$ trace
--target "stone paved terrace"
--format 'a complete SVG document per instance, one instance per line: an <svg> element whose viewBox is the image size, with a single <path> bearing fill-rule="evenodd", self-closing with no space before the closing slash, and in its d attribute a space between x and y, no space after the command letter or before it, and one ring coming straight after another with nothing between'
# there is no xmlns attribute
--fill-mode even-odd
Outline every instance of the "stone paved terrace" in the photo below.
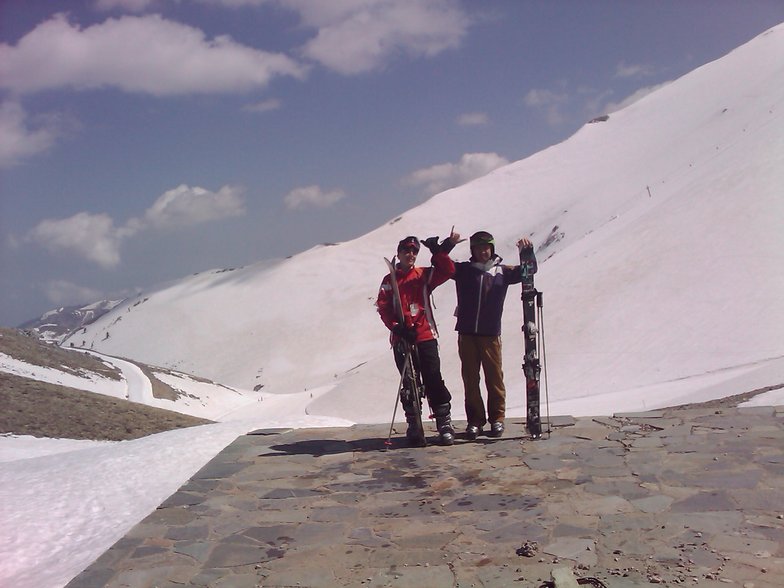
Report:
<svg viewBox="0 0 784 588"><path fill-rule="evenodd" d="M389 425L320 429L259 431L238 438L73 581L67 588L282 587L520 587L602 585L612 588L667 586L782 588L784 577L784 407L746 409L687 408L595 418L554 417L550 436L534 442L525 436L521 420L511 420L502 439L457 440L453 447L406 448L398 430L390 447L384 448Z"/></svg>

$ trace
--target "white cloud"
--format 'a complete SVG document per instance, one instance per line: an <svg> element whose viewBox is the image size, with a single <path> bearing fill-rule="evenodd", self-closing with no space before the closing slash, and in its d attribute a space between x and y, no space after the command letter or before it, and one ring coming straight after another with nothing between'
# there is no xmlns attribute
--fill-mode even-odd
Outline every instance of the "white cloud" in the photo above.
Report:
<svg viewBox="0 0 784 588"><path fill-rule="evenodd" d="M548 124L555 126L562 124L565 118L560 108L569 101L568 94L561 92L559 93L548 90L540 89L533 89L528 92L524 98L525 105L543 111Z"/></svg>
<svg viewBox="0 0 784 588"><path fill-rule="evenodd" d="M120 260L119 249L121 238L112 218L106 214L93 214L82 212L65 219L47 219L40 222L28 235L28 239L39 244L51 252L66 252L75 254L108 269L118 266Z"/></svg>
<svg viewBox="0 0 784 588"><path fill-rule="evenodd" d="M44 292L48 300L55 305L60 306L67 306L77 304L82 304L102 299L104 295L101 291L91 288L79 285L63 280L53 280L44 284Z"/></svg>
<svg viewBox="0 0 784 588"><path fill-rule="evenodd" d="M231 217L239 216L245 213L244 202L244 190L238 187L230 186L225 186L217 192L212 192L199 187L190 187L184 184L164 193L146 212L141 226L137 225L138 221L130 220L126 228L133 229L139 229L147 225L157 228L164 228L195 225Z"/></svg>
<svg viewBox="0 0 784 588"><path fill-rule="evenodd" d="M458 46L467 31L469 19L455 0L353 0L314 2L307 0L280 0L280 4L298 11L304 24L318 30L316 36L304 45L303 54L308 58L344 75L364 73L381 68L394 57L404 54L414 57L430 57Z"/></svg>
<svg viewBox="0 0 784 588"><path fill-rule="evenodd" d="M20 94L65 87L76 89L114 87L130 92L141 92L159 96L192 93L216 93L244 91L265 86L276 76L304 77L306 69L285 55L264 52L237 43L227 36L220 36L208 41L201 30L165 19L158 15L138 16L124 16L82 29L68 22L64 15L60 14L39 25L20 40L15 47L0 43L0 86Z"/></svg>
<svg viewBox="0 0 784 588"><path fill-rule="evenodd" d="M568 101L568 96L563 93L557 93L549 90L539 89L533 89L528 92L524 98L524 101L527 106L534 107L545 107L553 105L562 104Z"/></svg>
<svg viewBox="0 0 784 588"><path fill-rule="evenodd" d="M446 163L415 171L404 180L407 184L423 186L427 194L432 195L466 183L509 163L507 159L495 153L469 153L463 155L458 163Z"/></svg>
<svg viewBox="0 0 784 588"><path fill-rule="evenodd" d="M608 113L616 112L636 102L646 96L670 84L671 80L663 83L638 89L632 94L619 102L613 103L607 103L602 111Z"/></svg>
<svg viewBox="0 0 784 588"><path fill-rule="evenodd" d="M9 168L19 163L23 159L44 152L50 148L59 134L59 128L50 119L38 128L30 128L27 113L17 102L7 101L0 104L0 168Z"/></svg>
<svg viewBox="0 0 784 588"><path fill-rule="evenodd" d="M314 185L305 187L297 188L288 193L284 198L284 202L287 208L291 210L310 208L326 208L331 206L345 197L345 193L341 190L324 191L321 187Z"/></svg>
<svg viewBox="0 0 784 588"><path fill-rule="evenodd" d="M482 126L488 124L489 118L487 114L479 112L473 113L467 113L463 114L458 117L457 121L460 126Z"/></svg>
<svg viewBox="0 0 784 588"><path fill-rule="evenodd" d="M125 10L131 12L142 12L155 3L157 0L96 0L95 6L98 10L107 11L118 9Z"/></svg>
<svg viewBox="0 0 784 588"><path fill-rule="evenodd" d="M655 71L654 67L649 65L635 64L626 64L625 62L621 62L616 66L615 77L618 78L633 78L646 77L654 75Z"/></svg>
<svg viewBox="0 0 784 588"><path fill-rule="evenodd" d="M592 119L607 113L605 109L609 100L614 94L614 90L608 89L602 91L591 89L586 89L578 92L585 100L582 108L586 119Z"/></svg>
<svg viewBox="0 0 784 588"><path fill-rule="evenodd" d="M197 0L203 3L207 4L223 6L230 8L238 8L251 6L252 7L256 7L265 4L271 3L271 0Z"/></svg>
<svg viewBox="0 0 784 588"><path fill-rule="evenodd" d="M459 46L470 24L470 19L457 0L331 0L322 2L310 0L200 0L204 3L232 8L251 7L273 4L296 13L305 28L314 30L315 34L301 49L303 56L324 66L345 75L364 73L382 68L391 60L402 55L413 57L430 57ZM225 39L220 37L208 44L199 31L164 20L170 28L180 27L179 35L185 40L185 29L196 34L187 40L187 45L193 48L179 55L196 54L190 61L197 61L207 48L213 49ZM152 4L154 0L97 0L97 6L105 11L119 8L140 13ZM125 88L119 81L126 76L113 77L107 82L102 74L98 83L87 84L81 79L82 86L113 85ZM184 90L161 88L163 82L157 81L154 92L146 88L139 90L156 94L180 93ZM301 67L289 62L278 75L302 75ZM266 60L288 58L255 52ZM56 35L54 26L45 32L50 37ZM244 80L243 87L262 85ZM71 31L68 38L76 37L81 31ZM168 43L164 61L167 53L176 53ZM189 89L184 91L223 91ZM95 26L82 32L84 37ZM291 68L300 68L293 74ZM143 20L158 18L150 16ZM108 28L108 21L102 27Z"/></svg>
<svg viewBox="0 0 784 588"><path fill-rule="evenodd" d="M145 230L165 230L171 228L201 224L244 214L244 189L226 185L217 192L211 192L202 188L182 185L163 193L145 213L142 218L131 218L122 226L116 226L114 220L107 213L95 214L81 212L64 219L45 219L27 234L25 241L36 243L52 253L68 253L76 255L107 269L117 267L121 262L120 249L123 242Z"/></svg>
<svg viewBox="0 0 784 588"><path fill-rule="evenodd" d="M251 104L246 105L243 107L243 111L261 113L267 112L279 109L281 106L280 100L276 99L269 99L263 101Z"/></svg>

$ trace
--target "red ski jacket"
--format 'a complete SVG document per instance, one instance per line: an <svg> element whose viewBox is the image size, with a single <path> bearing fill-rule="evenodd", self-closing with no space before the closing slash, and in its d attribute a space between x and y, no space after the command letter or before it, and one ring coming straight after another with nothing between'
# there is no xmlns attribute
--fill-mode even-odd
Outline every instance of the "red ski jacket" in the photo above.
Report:
<svg viewBox="0 0 784 588"><path fill-rule="evenodd" d="M415 267L405 274L397 267L395 274L398 285L406 325L415 328L418 342L434 339L437 335L436 326L429 301L431 292L437 287L450 279L455 271L455 264L446 253L440 252L433 255L431 259L431 268ZM393 297L390 274L387 274L382 281L378 294L376 305L381 319L390 331L398 322ZM390 335L393 344L398 340L397 336Z"/></svg>

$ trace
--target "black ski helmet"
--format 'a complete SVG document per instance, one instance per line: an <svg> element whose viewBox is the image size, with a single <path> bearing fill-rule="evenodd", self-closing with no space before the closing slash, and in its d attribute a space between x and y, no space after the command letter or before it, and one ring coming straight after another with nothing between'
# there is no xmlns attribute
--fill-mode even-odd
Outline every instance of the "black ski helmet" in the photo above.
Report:
<svg viewBox="0 0 784 588"><path fill-rule="evenodd" d="M397 252L400 252L403 248L408 247L412 247L418 252L420 248L420 243L418 238L414 236L408 236L401 240L398 244L397 248Z"/></svg>
<svg viewBox="0 0 784 588"><path fill-rule="evenodd" d="M470 248L473 250L474 247L480 245L490 245L491 249L491 255L495 255L495 243L493 235L486 231L479 231L470 236Z"/></svg>

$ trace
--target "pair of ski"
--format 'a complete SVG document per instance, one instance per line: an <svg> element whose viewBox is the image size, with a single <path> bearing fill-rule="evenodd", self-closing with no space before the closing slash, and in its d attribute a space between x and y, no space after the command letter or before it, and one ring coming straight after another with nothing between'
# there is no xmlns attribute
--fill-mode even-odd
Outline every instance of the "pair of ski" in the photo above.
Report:
<svg viewBox="0 0 784 588"><path fill-rule="evenodd" d="M391 445L391 437L398 401L404 406L409 405L415 414L414 421L409 423L409 427L414 429L407 433L408 442L415 446L423 447L427 445L421 414L425 394L421 376L417 368L418 363L415 359L417 352L416 344L405 340L401 338L396 344L404 347L404 360L392 422L386 444L387 446ZM393 295L393 301L396 317L399 324L405 325L405 318L396 277L396 270L392 261L384 257L388 268Z"/></svg>
<svg viewBox="0 0 784 588"><path fill-rule="evenodd" d="M534 275L539 269L532 246L520 248L519 257L522 289L524 352L523 370L526 381L526 430L533 439L541 438L542 432L540 386L541 367L538 346L540 332L539 325L542 321L542 295L534 286ZM416 412L415 436L411 440L413 444L426 445L424 430L421 419L421 410L424 397L424 388L414 360L417 345L401 340L399 344L406 345L405 360L398 389L398 397L396 401L395 411L397 407L397 400L410 401ZM399 323L403 325L405 320L394 265L390 260L384 258L389 272L396 315ZM394 412L389 436L386 442L389 446L394 421Z"/></svg>
<svg viewBox="0 0 784 588"><path fill-rule="evenodd" d="M534 283L534 275L537 271L538 267L533 248L533 246L521 248L519 253L522 290L521 297L523 309L523 319L524 353L523 370L526 381L526 429L533 439L539 439L542 434L542 426L540 410L540 377L541 369L538 346L540 332L539 325L542 320L542 293L536 290Z"/></svg>

